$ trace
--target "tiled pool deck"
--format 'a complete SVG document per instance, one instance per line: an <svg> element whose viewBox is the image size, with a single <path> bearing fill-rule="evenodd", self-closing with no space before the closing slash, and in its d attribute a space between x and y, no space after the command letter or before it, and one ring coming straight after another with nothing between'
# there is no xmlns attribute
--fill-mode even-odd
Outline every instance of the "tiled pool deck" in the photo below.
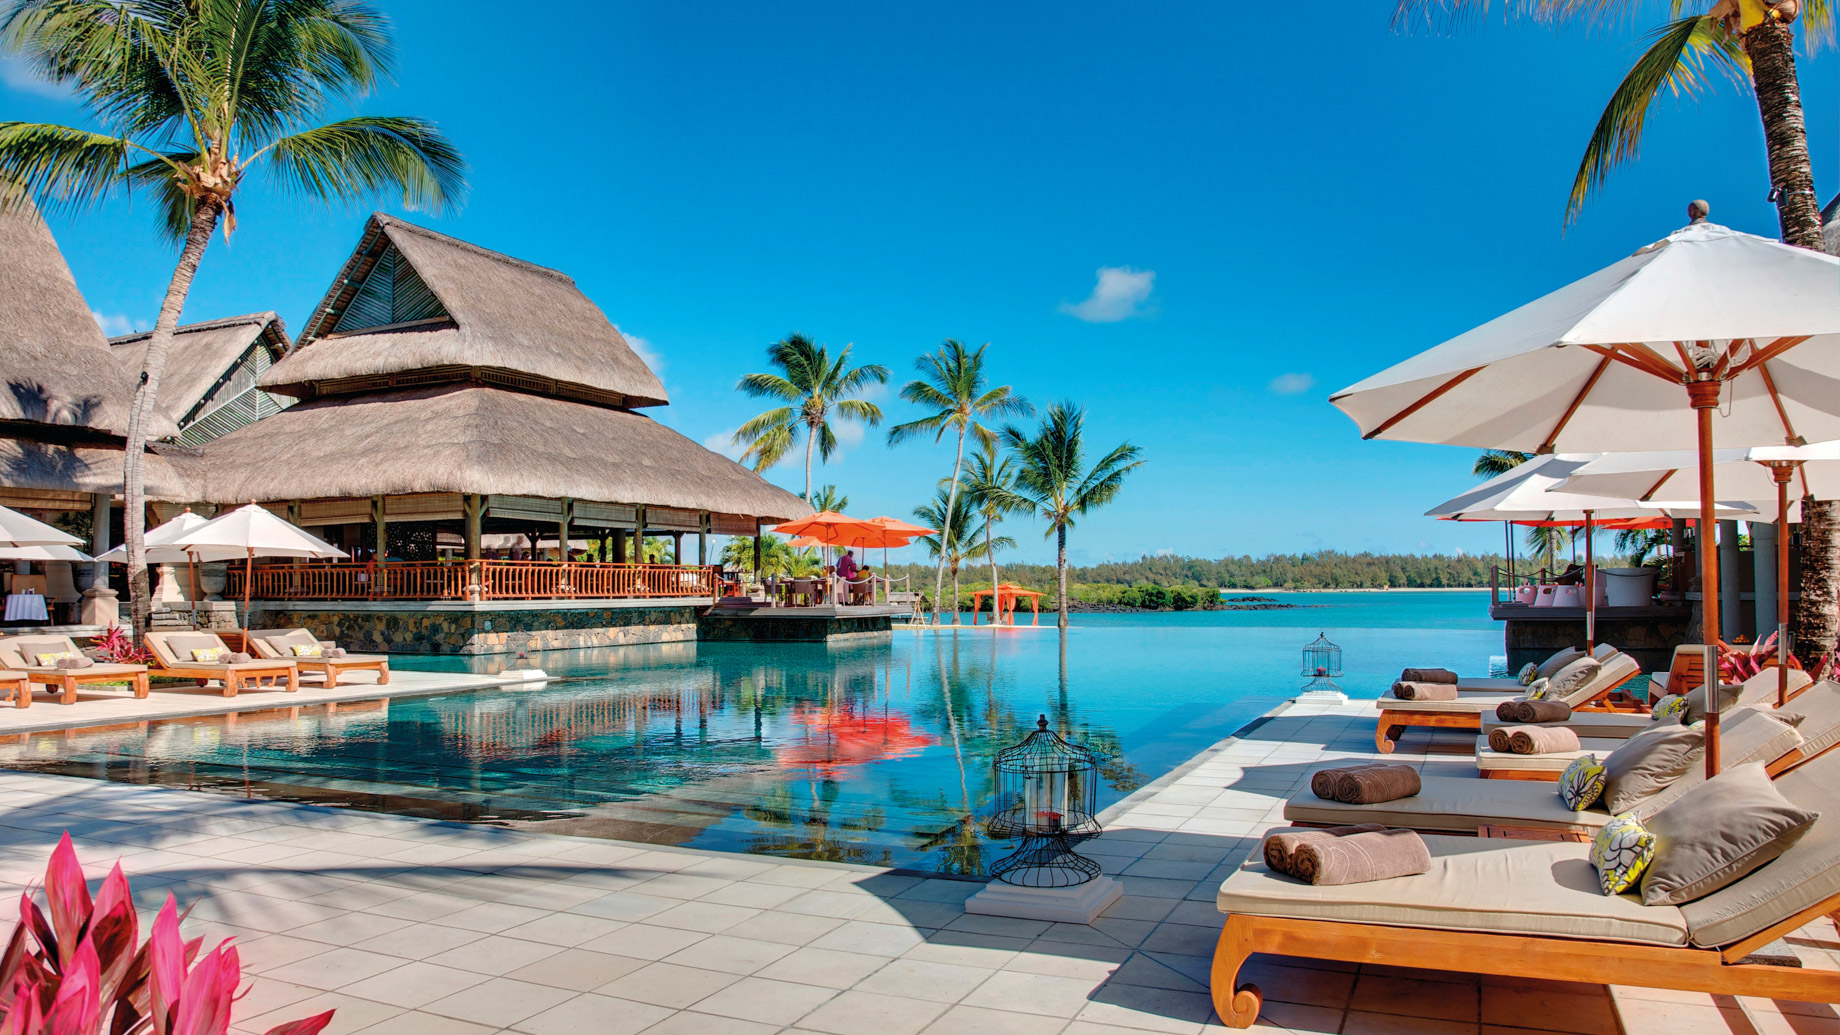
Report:
<svg viewBox="0 0 1840 1035"><path fill-rule="evenodd" d="M11 921L21 886L35 879L61 830L70 830L94 878L119 857L149 915L169 891L191 904L190 935L237 936L251 981L236 1029L258 1033L281 1021L337 1007L333 1032L563 1035L818 1032L830 1035L987 1032L1072 1035L1219 1030L1205 991L1218 922L1214 888L1249 851L1314 764L1372 754L1372 703L1341 706L1290 706L1121 803L1089 852L1126 883L1126 897L1090 927L966 915L961 902L979 885L855 867L550 836L86 780L0 772L0 920ZM1543 1031L1606 1033L1840 1033L1834 1007L1266 957L1248 965L1267 998L1258 1031L1522 1035ZM1474 771L1460 736L1405 742L1397 760ZM1807 966L1840 967L1840 937L1822 920L1790 939Z"/></svg>

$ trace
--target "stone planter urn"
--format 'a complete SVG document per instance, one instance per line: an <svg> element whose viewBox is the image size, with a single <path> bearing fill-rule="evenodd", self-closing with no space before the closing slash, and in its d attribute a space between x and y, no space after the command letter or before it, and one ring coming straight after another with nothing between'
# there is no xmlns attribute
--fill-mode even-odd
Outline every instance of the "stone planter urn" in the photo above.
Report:
<svg viewBox="0 0 1840 1035"><path fill-rule="evenodd" d="M90 562L86 563L73 563L72 568L72 577L74 586L79 596L94 586L100 577L105 574L105 565L101 562Z"/></svg>
<svg viewBox="0 0 1840 1035"><path fill-rule="evenodd" d="M198 565L198 585L204 600L211 601L222 600L221 595L227 586L228 578L226 564L219 562Z"/></svg>

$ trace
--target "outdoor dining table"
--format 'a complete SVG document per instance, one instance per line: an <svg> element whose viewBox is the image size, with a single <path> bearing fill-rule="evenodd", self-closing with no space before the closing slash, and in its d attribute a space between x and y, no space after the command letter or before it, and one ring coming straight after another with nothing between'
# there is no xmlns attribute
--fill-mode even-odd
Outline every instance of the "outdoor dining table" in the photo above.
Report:
<svg viewBox="0 0 1840 1035"><path fill-rule="evenodd" d="M4 606L4 621L10 622L25 621L37 621L44 622L49 620L45 596L34 592L10 594L6 596Z"/></svg>

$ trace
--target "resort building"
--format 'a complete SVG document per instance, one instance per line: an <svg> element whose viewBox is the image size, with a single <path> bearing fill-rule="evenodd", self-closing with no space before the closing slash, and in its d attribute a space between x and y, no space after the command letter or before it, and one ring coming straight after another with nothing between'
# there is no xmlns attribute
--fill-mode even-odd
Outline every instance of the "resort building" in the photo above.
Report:
<svg viewBox="0 0 1840 1035"><path fill-rule="evenodd" d="M760 527L811 513L804 501L639 412L669 404L665 388L599 308L564 274L380 214L371 217L356 248L293 344L273 312L186 325L174 343L148 463L149 521L256 501L343 548L350 560L256 564L250 627L285 621L366 649L490 653L695 638L697 604L712 604L720 583L707 551L709 535L757 535ZM9 390L0 410L0 502L43 516L104 509L121 488L122 429L145 334L105 341L42 220L29 210L6 217L0 326ZM647 535L668 539L670 563L637 564ZM119 538L119 513L95 524L98 550ZM243 570L231 565L224 599L243 597Z"/></svg>

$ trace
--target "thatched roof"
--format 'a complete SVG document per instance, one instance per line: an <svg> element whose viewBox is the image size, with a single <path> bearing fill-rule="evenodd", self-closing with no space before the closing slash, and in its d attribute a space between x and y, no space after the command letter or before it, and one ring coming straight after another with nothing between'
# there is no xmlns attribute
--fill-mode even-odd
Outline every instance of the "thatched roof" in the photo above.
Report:
<svg viewBox="0 0 1840 1035"><path fill-rule="evenodd" d="M72 445L0 436L0 485L10 488L91 493L119 493L123 491L124 453L120 447ZM148 452L144 465L146 492L150 499L169 501L191 501L202 497L203 458L194 450L171 446L157 446Z"/></svg>
<svg viewBox="0 0 1840 1035"><path fill-rule="evenodd" d="M276 361L290 348L284 324L275 312L263 312L180 326L176 333L159 391L159 407L176 422L187 418L193 410L234 374L234 366L255 344L261 344ZM107 339L124 364L133 371L139 371L151 331Z"/></svg>
<svg viewBox="0 0 1840 1035"><path fill-rule="evenodd" d="M314 398L206 444L207 500L222 503L441 492L520 495L663 506L787 520L813 512L802 499L767 482L753 472L639 413L477 385L441 385L360 395Z"/></svg>
<svg viewBox="0 0 1840 1035"><path fill-rule="evenodd" d="M496 374L471 379L520 384L547 394L575 395L626 407L667 404L665 388L604 315L567 276L382 214L374 214L352 255L302 331L294 353L274 367L261 381L264 388L301 397L390 388L390 376L420 371L417 382L436 368L449 380L459 372Z"/></svg>
<svg viewBox="0 0 1840 1035"><path fill-rule="evenodd" d="M99 328L46 224L29 201L21 200L14 208L0 207L0 382L0 420L24 420L118 431L125 429L135 376L116 363ZM175 429L163 418L151 432L157 436L173 433Z"/></svg>

